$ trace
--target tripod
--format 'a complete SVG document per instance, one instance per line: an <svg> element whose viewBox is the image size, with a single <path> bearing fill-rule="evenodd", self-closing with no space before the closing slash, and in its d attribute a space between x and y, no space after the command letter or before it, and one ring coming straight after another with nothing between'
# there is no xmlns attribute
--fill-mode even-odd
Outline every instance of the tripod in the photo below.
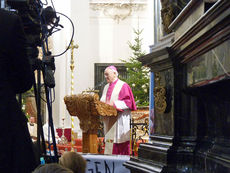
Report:
<svg viewBox="0 0 230 173"><path fill-rule="evenodd" d="M52 104L50 98L50 93L51 87L54 87L54 78L52 75L52 70L54 66L54 58L50 59L48 63L43 61L39 60L36 61L37 75L37 84L35 78L35 73L34 76L34 86L33 84L36 103L37 111L37 128L38 126L37 133L37 143L38 159L39 161L41 157L45 157L46 162L58 162L58 156L56 144L54 128L53 124L52 109ZM48 127L50 127L54 155L48 154L46 150L46 146L43 129L42 125L41 110L41 86L42 88L41 79L41 72L44 80L44 84L46 100L48 113ZM51 145L48 140L48 148L51 152Z"/></svg>

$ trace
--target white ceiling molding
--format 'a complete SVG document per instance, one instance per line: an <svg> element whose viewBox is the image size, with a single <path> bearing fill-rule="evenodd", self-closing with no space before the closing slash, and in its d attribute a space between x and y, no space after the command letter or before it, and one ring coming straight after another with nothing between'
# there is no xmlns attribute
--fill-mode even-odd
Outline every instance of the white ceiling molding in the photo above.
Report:
<svg viewBox="0 0 230 173"><path fill-rule="evenodd" d="M91 0L90 3L90 7L92 10L99 11L103 11L103 14L117 21L118 24L120 21L125 19L132 14L133 11L138 11L142 10L146 7L147 3L147 0Z"/></svg>

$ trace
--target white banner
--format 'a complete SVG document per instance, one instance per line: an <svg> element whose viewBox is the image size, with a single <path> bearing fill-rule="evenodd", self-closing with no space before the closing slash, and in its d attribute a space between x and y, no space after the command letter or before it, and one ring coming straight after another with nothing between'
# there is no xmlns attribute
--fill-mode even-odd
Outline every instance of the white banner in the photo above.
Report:
<svg viewBox="0 0 230 173"><path fill-rule="evenodd" d="M115 155L104 155L82 154L82 155L87 161L87 166L86 173L130 173L130 170L123 166L123 163L129 160L130 158L129 156Z"/></svg>

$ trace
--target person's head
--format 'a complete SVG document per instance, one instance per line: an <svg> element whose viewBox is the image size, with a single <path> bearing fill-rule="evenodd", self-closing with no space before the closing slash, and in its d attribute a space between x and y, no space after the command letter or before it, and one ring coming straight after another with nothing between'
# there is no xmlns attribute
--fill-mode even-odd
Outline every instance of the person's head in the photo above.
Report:
<svg viewBox="0 0 230 173"><path fill-rule="evenodd" d="M73 171L67 168L62 166L57 163L49 163L44 165L40 165L31 173L73 173Z"/></svg>
<svg viewBox="0 0 230 173"><path fill-rule="evenodd" d="M109 83L114 82L118 77L118 73L116 67L114 66L109 66L105 69L104 74L105 78L108 84Z"/></svg>
<svg viewBox="0 0 230 173"><path fill-rule="evenodd" d="M34 116L30 116L29 121L31 123L35 123L36 121L35 117Z"/></svg>
<svg viewBox="0 0 230 173"><path fill-rule="evenodd" d="M66 152L60 157L59 161L60 162L58 163L64 167L71 169L74 173L85 173L86 167L86 160L79 154L75 152Z"/></svg>

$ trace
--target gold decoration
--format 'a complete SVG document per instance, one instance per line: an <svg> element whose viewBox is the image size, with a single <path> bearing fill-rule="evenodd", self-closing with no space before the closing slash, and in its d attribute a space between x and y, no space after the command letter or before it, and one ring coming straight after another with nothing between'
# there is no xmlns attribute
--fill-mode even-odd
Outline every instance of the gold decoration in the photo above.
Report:
<svg viewBox="0 0 230 173"><path fill-rule="evenodd" d="M148 141L149 135L148 136L149 128L149 109L143 109L139 108L135 111L132 111L132 119L131 123L130 138L130 155L137 155L138 151L138 146L137 144L139 140L142 140L142 143Z"/></svg>
<svg viewBox="0 0 230 173"><path fill-rule="evenodd" d="M155 109L157 113L164 113L166 109L167 105L166 100L166 92L165 87L161 86L160 81L161 80L160 75L159 73L155 73L155 83L156 87L154 87L154 95Z"/></svg>
<svg viewBox="0 0 230 173"><path fill-rule="evenodd" d="M161 7L162 5L161 14L162 22L164 31L168 34L170 33L169 26L172 22L175 17L174 14L174 10L172 2L171 4L169 0L161 0Z"/></svg>
<svg viewBox="0 0 230 173"><path fill-rule="evenodd" d="M71 44L72 45L68 48L71 49L71 59L70 63L71 75L71 95L75 94L74 93L74 59L73 52L75 48L76 50L79 46L78 45L74 45L74 41L72 39ZM74 150L73 147L75 143L74 138L74 119L75 118L71 117L71 148L72 152Z"/></svg>
<svg viewBox="0 0 230 173"><path fill-rule="evenodd" d="M73 55L74 49L78 49L79 46L78 45L74 45L74 41L72 39L71 44L72 45L68 48L71 49L71 59L70 63L71 75L71 94L75 93L74 92L74 56Z"/></svg>

